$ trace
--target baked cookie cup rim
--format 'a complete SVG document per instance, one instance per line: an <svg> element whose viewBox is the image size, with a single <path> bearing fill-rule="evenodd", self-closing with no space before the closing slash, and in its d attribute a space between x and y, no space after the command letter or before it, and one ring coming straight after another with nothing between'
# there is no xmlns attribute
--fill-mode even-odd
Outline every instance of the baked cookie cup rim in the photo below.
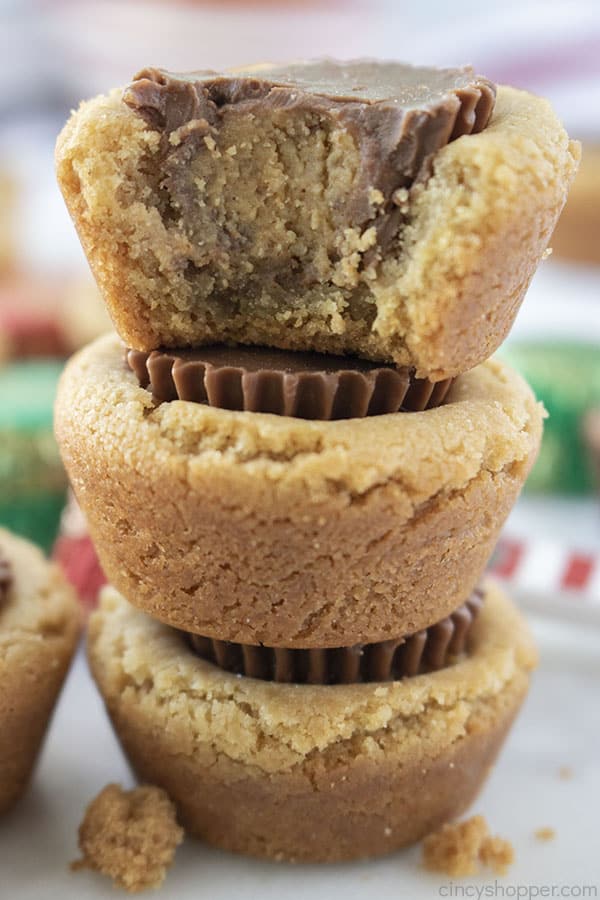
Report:
<svg viewBox="0 0 600 900"><path fill-rule="evenodd" d="M166 706L179 716L189 716L190 726L199 741L215 746L232 759L252 764L268 772L288 770L314 750L321 753L342 741L418 724L421 717L436 709L440 715L461 709L462 705L493 698L537 666L537 652L531 634L519 611L492 580L485 583L485 603L475 623L469 653L448 668L394 682L341 685L298 685L267 682L233 675L194 655L181 634L135 609L110 585L103 589L98 610L91 617L88 636L88 653L94 677L109 705L135 700L140 716L151 715L155 704ZM230 729L234 721L245 729L241 744Z"/></svg>
<svg viewBox="0 0 600 900"><path fill-rule="evenodd" d="M435 489L460 487L468 482L464 469L465 460L480 470L500 471L503 467L526 459L538 443L544 411L523 379L505 363L493 358L456 379L443 406L421 412L384 414L370 417L328 421L300 419L266 413L228 410L178 400L157 404L123 363L123 346L116 335L105 335L70 359L60 380L55 409L55 428L60 444L71 444L73 437L83 437L101 453L106 453L108 440L133 441L134 452L125 454L129 466L155 473L165 466L186 464L204 470L220 465L235 467L253 478L266 466L295 468L304 479L311 456L329 457L335 468L327 480L333 485L342 481L359 495L401 469L406 491L427 494L428 463L447 466L448 477L441 477ZM456 468L460 479L455 485L450 474L457 455L463 457ZM500 429L504 432L499 441L493 441ZM450 441L445 438L449 428L454 433Z"/></svg>
<svg viewBox="0 0 600 900"><path fill-rule="evenodd" d="M66 581L57 564L48 561L39 548L27 540L0 527L0 549L10 565L11 579L4 603L0 605L0 664L10 665L10 658L18 648L26 649L31 643L61 641L74 642L80 630L81 614L74 590ZM7 652L3 661L5 648Z"/></svg>

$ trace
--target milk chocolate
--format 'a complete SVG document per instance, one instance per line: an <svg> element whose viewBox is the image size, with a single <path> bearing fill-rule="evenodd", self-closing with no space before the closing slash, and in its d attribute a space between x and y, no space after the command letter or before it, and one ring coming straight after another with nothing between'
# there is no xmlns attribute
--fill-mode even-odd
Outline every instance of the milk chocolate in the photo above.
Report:
<svg viewBox="0 0 600 900"><path fill-rule="evenodd" d="M414 377L409 369L381 365L358 359L317 354L248 347L227 347L222 345L187 351L127 351L127 364L136 375L141 386L150 390L157 404L179 399L226 409L269 413L318 420L328 420L359 417L402 411L417 411L442 405L453 379L436 383Z"/></svg>
<svg viewBox="0 0 600 900"><path fill-rule="evenodd" d="M383 251L396 233L402 218L394 197L396 191L410 187L434 154L451 140L484 129L494 107L496 88L489 80L476 75L470 66L444 69L412 66L396 62L361 60L343 63L323 60L285 66L261 65L221 74L210 70L178 74L154 68L141 70L124 92L123 102L138 113L150 127L163 135L164 177L176 209L188 206L190 188L185 175L190 149L216 135L224 116L259 117L272 111L314 114L319 120L349 132L359 148L361 169L354 188L344 200L346 225L363 229L371 222L376 228L378 245ZM381 192L384 201L373 214L373 191Z"/></svg>
<svg viewBox="0 0 600 900"><path fill-rule="evenodd" d="M397 680L444 668L466 651L472 625L483 603L483 592L477 589L467 601L446 618L425 629L415 633L377 643L325 649L292 649L245 645L208 638L200 635L187 633L188 642L196 654L225 670L248 677L284 683L313 684L343 684Z"/></svg>

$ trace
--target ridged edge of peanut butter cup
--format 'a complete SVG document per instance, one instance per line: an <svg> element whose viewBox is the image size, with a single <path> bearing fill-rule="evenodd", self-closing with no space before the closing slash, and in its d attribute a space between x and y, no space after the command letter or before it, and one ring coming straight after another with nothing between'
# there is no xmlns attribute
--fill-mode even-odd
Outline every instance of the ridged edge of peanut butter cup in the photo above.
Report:
<svg viewBox="0 0 600 900"><path fill-rule="evenodd" d="M260 348L219 346L179 351L156 350L148 352L133 350L126 351L126 362L141 386L151 392L156 403L182 400L230 410L258 412L315 420L335 420L401 412L415 412L440 406L446 398L454 379L437 382L415 378L410 369L387 366L353 358Z"/></svg>
<svg viewBox="0 0 600 900"><path fill-rule="evenodd" d="M472 626L483 603L483 591L475 590L470 598L444 619L416 633L376 643L324 649L292 649L238 644L184 632L190 646L198 656L233 674L257 679L282 683L327 685L392 681L442 669L465 652Z"/></svg>
<svg viewBox="0 0 600 900"><path fill-rule="evenodd" d="M456 89L455 94L459 100L460 105L457 114L453 130L449 140L452 141L464 135L481 133L488 124L494 108L496 96L496 86L491 82L483 78L478 78L471 85Z"/></svg>

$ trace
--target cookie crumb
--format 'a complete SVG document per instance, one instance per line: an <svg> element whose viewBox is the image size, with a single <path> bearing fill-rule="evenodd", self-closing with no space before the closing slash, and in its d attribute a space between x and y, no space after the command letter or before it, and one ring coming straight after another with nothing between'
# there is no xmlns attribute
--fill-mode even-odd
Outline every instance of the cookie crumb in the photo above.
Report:
<svg viewBox="0 0 600 900"><path fill-rule="evenodd" d="M515 857L513 845L507 840L499 836L489 836L484 839L479 852L479 859L482 864L493 871L496 875L505 876Z"/></svg>
<svg viewBox="0 0 600 900"><path fill-rule="evenodd" d="M545 842L554 840L556 833L554 828L545 826L537 829L534 833L535 838L540 841Z"/></svg>
<svg viewBox="0 0 600 900"><path fill-rule="evenodd" d="M483 816L475 816L467 820L457 823L446 823L442 828L426 837L423 842L423 863L427 869L445 874L452 877L464 877L476 874L480 864L493 870L496 874L504 875L514 860L514 851L510 842L498 836L491 836L487 822Z"/></svg>
<svg viewBox="0 0 600 900"><path fill-rule="evenodd" d="M89 803L79 830L79 846L83 858L70 864L73 871L88 868L113 878L114 884L130 892L136 892L162 884L177 847L183 841L184 833L177 823L175 808L165 791L155 786L141 786L127 792L117 784L109 784Z"/></svg>
<svg viewBox="0 0 600 900"><path fill-rule="evenodd" d="M570 780L573 776L573 770L568 766L561 766L558 771L559 778L563 780Z"/></svg>

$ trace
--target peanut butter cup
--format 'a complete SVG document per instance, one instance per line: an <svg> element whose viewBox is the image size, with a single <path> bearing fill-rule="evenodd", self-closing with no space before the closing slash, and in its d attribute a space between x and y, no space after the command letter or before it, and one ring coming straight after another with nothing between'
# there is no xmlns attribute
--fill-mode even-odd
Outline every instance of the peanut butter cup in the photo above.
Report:
<svg viewBox="0 0 600 900"><path fill-rule="evenodd" d="M454 379L435 383L425 379L417 379L409 369L378 365L363 360L312 353L281 351L273 349L217 346L187 351L127 351L127 365L136 375L141 387L148 387L157 403L180 399L226 409L270 413L314 420L334 420L405 411L417 411L442 405Z"/></svg>
<svg viewBox="0 0 600 900"><path fill-rule="evenodd" d="M371 644L359 644L349 647L304 650L247 645L212 639L191 633L187 635L190 645L197 654L227 671L253 678L283 683L312 684L349 684L363 682L391 681L444 668L465 651L472 625L483 603L483 591L477 589L469 599L446 618L416 633Z"/></svg>
<svg viewBox="0 0 600 900"><path fill-rule="evenodd" d="M425 162L443 145L463 135L480 131L487 125L494 106L496 88L489 80L476 75L471 68L441 69L362 60L346 63L325 60L286 66L258 66L225 74L210 71L179 74L153 68L141 70L123 94L123 102L143 118L149 128L161 133L163 152L163 182L173 207L189 210L194 202L193 172L189 158L215 140L223 127L251 139L255 127L251 120L304 123L306 127L326 123L329 129L347 131L357 143L359 154L358 174L349 192L333 198L331 213L341 227L366 229L373 224L377 238L369 253L372 258L376 247L383 252L395 236L403 216L397 191L410 186L420 173ZM284 270L290 261L286 254L269 262L275 270ZM221 253L234 248L221 241ZM204 262L214 262L210 248Z"/></svg>

